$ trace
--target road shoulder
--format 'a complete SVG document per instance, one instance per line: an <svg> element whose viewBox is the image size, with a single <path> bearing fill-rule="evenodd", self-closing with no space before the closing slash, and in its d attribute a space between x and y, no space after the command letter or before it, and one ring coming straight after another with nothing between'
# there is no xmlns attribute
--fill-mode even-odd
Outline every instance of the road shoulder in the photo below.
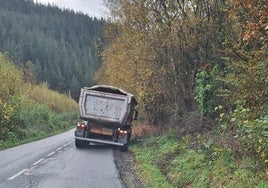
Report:
<svg viewBox="0 0 268 188"><path fill-rule="evenodd" d="M127 188L143 188L144 186L140 180L138 178L135 169L135 160L134 153L131 151L125 152L121 152L118 150L114 150L114 157L116 166L123 181Z"/></svg>

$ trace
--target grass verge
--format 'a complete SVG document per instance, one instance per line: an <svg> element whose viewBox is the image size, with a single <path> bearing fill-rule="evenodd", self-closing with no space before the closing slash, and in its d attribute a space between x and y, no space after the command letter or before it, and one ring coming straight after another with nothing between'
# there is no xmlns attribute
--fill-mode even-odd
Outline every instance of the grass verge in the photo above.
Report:
<svg viewBox="0 0 268 188"><path fill-rule="evenodd" d="M204 187L241 187L245 188L249 187L264 188L268 188L268 170L266 165L257 162L250 154L246 155L233 150L234 149L225 145L221 145L218 141L223 136L216 133L209 133L209 135L204 136L200 135L179 137L176 131L170 131L158 136L153 136L141 141L134 140L130 148L135 154L137 162L137 169L143 182L149 186L154 188L161 187L196 187L200 188Z"/></svg>
<svg viewBox="0 0 268 188"><path fill-rule="evenodd" d="M38 122L35 117L36 123L30 122L29 125L26 121L27 126L19 127L17 127L16 131L6 133L8 134L6 139L4 140L0 140L0 150L6 149L9 148L34 141L39 140L44 138L62 133L71 129L74 128L74 124L71 122L77 121L77 113L66 112L58 113L57 114L51 111L47 114L49 118L50 119L54 119L48 121L43 119L42 116L38 116L42 119Z"/></svg>

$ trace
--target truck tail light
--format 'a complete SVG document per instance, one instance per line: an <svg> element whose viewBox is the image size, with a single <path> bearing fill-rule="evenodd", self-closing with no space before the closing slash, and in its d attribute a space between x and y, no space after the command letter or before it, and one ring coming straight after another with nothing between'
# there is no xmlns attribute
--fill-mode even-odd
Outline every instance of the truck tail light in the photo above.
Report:
<svg viewBox="0 0 268 188"><path fill-rule="evenodd" d="M119 130L119 136L123 136L122 137L126 136L128 132L124 130Z"/></svg>
<svg viewBox="0 0 268 188"><path fill-rule="evenodd" d="M87 128L87 124L83 122L78 122L77 125L77 129L82 130L86 129Z"/></svg>

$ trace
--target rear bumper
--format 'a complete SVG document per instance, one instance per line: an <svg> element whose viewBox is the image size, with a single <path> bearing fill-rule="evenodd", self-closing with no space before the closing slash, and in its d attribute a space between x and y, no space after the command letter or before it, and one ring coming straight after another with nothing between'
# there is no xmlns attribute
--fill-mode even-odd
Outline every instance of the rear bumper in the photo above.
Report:
<svg viewBox="0 0 268 188"><path fill-rule="evenodd" d="M74 133L75 137L83 137L83 132L81 131L75 131Z"/></svg>
<svg viewBox="0 0 268 188"><path fill-rule="evenodd" d="M124 146L124 144L122 143L115 142L106 140L94 139L88 138L78 137L78 135L74 135L76 136L74 138L78 140L82 140L92 142L105 144L109 144L119 146Z"/></svg>

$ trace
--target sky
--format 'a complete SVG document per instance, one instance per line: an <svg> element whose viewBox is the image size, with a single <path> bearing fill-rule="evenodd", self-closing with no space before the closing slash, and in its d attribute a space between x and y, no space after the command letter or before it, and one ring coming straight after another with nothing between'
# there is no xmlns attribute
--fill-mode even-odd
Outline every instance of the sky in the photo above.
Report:
<svg viewBox="0 0 268 188"><path fill-rule="evenodd" d="M104 2L103 0L35 0L35 2L38 2L46 5L46 4L50 3L50 4L58 6L60 8L64 8L73 10L77 12L82 12L92 17L99 17L97 18L104 17L108 17L108 9L105 7Z"/></svg>

